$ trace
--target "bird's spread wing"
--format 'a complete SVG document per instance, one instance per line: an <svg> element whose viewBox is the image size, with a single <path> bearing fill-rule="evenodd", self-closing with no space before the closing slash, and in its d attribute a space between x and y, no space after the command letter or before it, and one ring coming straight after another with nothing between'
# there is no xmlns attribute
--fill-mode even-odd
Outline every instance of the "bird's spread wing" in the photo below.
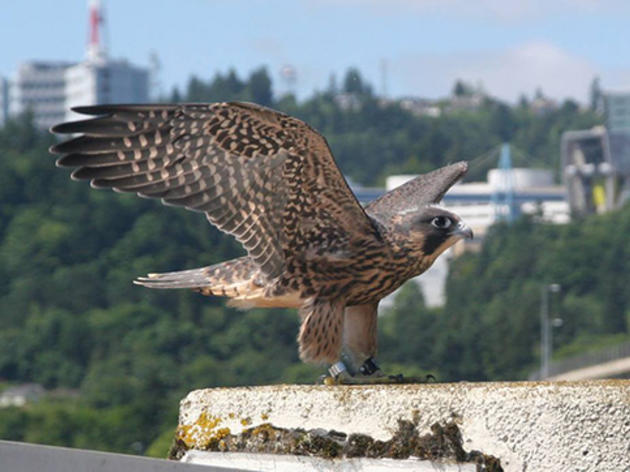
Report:
<svg viewBox="0 0 630 472"><path fill-rule="evenodd" d="M160 105L106 105L75 108L76 112L97 117L81 121L64 123L51 129L56 133L80 133L80 136L52 147L50 151L64 155L57 160L58 166L75 167L72 178L90 180L93 187L104 187L148 197L161 198L165 204L177 205L205 213L209 221L222 230L235 236L262 270L272 278L280 273L288 257L305 252L351 242L358 234L370 231L371 223L349 188L336 164L324 138L302 121L257 105L242 103L215 103L210 104Z"/></svg>
<svg viewBox="0 0 630 472"><path fill-rule="evenodd" d="M381 222L385 222L394 215L403 211L414 209L430 204L438 203L451 186L467 172L468 164L464 161L446 166L425 174L420 175L412 180L390 191L366 206L366 212Z"/></svg>

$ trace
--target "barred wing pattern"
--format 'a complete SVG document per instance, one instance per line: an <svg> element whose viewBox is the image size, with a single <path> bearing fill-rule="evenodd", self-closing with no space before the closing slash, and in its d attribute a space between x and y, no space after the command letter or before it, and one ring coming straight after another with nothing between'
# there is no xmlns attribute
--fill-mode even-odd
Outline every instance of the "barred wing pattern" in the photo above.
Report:
<svg viewBox="0 0 630 472"><path fill-rule="evenodd" d="M288 258L314 250L339 251L373 229L371 223L349 188L337 166L324 138L302 121L264 107L245 103L215 103L210 104L154 105L105 105L74 108L76 112L97 117L58 125L51 130L56 133L80 133L80 136L52 147L50 151L64 155L57 160L57 166L76 167L72 174L73 179L90 180L93 187L103 187L160 199L165 203L205 213L208 220L222 230L235 236L266 275L271 278L281 273Z"/></svg>

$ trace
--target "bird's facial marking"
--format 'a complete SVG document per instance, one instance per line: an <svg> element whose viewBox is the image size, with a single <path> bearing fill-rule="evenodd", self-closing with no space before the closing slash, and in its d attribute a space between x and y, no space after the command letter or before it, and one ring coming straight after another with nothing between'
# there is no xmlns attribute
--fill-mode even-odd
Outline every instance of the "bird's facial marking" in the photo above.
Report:
<svg viewBox="0 0 630 472"><path fill-rule="evenodd" d="M449 236L438 230L439 231L432 231L425 235L422 246L422 252L426 255L430 255L436 252L436 251L448 238Z"/></svg>

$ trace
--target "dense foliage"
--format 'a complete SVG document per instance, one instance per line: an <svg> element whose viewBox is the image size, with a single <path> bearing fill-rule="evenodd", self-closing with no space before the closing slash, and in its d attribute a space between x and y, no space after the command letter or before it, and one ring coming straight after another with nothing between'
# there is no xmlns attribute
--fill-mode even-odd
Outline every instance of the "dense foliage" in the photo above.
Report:
<svg viewBox="0 0 630 472"><path fill-rule="evenodd" d="M47 400L26 407L0 409L0 438L91 448L162 455L176 421L177 401L189 390L199 387L286 382L312 382L322 370L299 363L296 350L297 316L288 310L233 311L221 302L187 292L149 290L131 285L133 276L209 264L241 255L241 249L196 215L131 196L91 190L86 184L69 181L67 172L55 170L47 150L54 138L34 129L27 115L0 129L0 380L7 384L38 382L57 393ZM481 252L457 259L448 287L447 307L427 310L413 284L401 292L394 308L382 318L381 349L386 368L417 374L431 372L443 380L519 378L536 362L540 286L545 280L563 284L563 292L554 302L567 321L557 338L560 345L593 333L623 333L627 332L629 251L623 235L630 231L630 210L557 228L523 220L513 227L496 227ZM247 99L274 106L303 118L326 135L345 173L363 184L379 183L390 172L418 172L460 159L472 160L507 138L523 150L520 163L553 166L562 129L592 125L598 118L568 102L556 110L539 116L524 103L514 109L487 98L477 111L454 111L435 118L415 116L396 103L380 101L356 71L350 71L340 91L333 86L299 105L290 95L273 102L269 77L262 68L243 81L231 72L208 81L192 79L184 95L174 91L173 98L189 101ZM473 177L479 177L495 162L487 158L473 161Z"/></svg>

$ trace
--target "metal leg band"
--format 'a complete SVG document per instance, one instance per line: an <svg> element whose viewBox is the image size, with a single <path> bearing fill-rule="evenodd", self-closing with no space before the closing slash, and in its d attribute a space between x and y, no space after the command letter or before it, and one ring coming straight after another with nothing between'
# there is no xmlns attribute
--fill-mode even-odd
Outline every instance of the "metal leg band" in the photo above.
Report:
<svg viewBox="0 0 630 472"><path fill-rule="evenodd" d="M345 365L342 361L339 361L334 364L330 366L328 370L331 377L335 378L337 377L344 372L348 370L347 369Z"/></svg>

